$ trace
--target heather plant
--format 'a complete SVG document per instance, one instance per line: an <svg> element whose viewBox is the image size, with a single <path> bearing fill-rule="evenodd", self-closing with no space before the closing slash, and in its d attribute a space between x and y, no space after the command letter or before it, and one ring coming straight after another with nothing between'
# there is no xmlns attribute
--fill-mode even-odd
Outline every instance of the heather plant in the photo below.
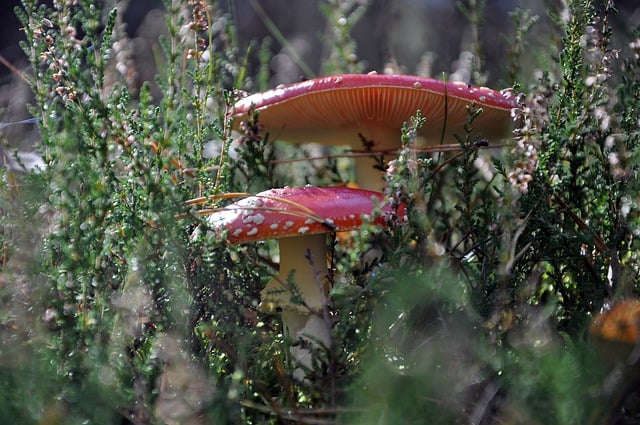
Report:
<svg viewBox="0 0 640 425"><path fill-rule="evenodd" d="M633 157L638 121L631 126L627 113L637 82L635 42L621 51L611 46L610 16L614 12L613 3L568 2L557 16L562 35L557 66L542 74L538 84L526 89L521 108L514 110L516 146L509 156L486 160L471 140L460 136L461 152L443 168L441 158L418 158L406 147L390 166L386 189L410 205L410 225L404 246L419 246L419 258L430 267L404 268L394 260L408 258L391 249L388 273L378 273L385 282L397 282L377 308L385 321L376 334L369 374L363 375L363 392L357 403L365 414L354 423L413 421L435 423L454 423L459 420L481 423L508 420L518 423L618 423L624 415L618 408L635 409L632 399L635 377L608 372L585 332L592 314L606 302L636 294L637 266L633 258L636 188L629 162L618 159ZM617 58L624 50L629 58L620 63ZM475 113L470 109L469 127ZM603 383L615 381L609 389ZM414 290L423 296L412 297Z"/></svg>
<svg viewBox="0 0 640 425"><path fill-rule="evenodd" d="M363 16L368 6L368 2L353 0L344 1L336 0L329 0L321 5L322 11L327 20L329 30L326 38L326 42L329 47L330 54L326 61L324 61L323 67L324 74L328 75L344 73L361 73L364 69L364 64L358 61L357 51L357 46L351 34L354 26Z"/></svg>
<svg viewBox="0 0 640 425"><path fill-rule="evenodd" d="M201 305L197 302L206 295L190 276L197 258L190 257L189 231L198 219L180 221L179 214L190 214L184 200L227 190L230 172L227 168L226 122L221 118L233 94L222 88L231 86L238 71L226 55L234 56L231 31L224 18L203 2L166 3L168 36L163 40L166 62L158 81L163 98L152 100L148 83L138 88L135 98L125 79L109 74L113 40L119 33L117 10L110 11L105 22L102 11L90 2L57 2L50 8L27 1L18 12L25 26L29 43L24 47L36 71L31 82L37 99L33 112L40 120L43 155L48 168L35 178L42 180L44 208L51 208L51 231L46 231L34 280L49 289L41 313L53 337L45 354L57 359L54 373L64 384L46 403L62 402L68 421L114 422L119 417L135 422L146 422L157 416L182 422L210 407L217 384L198 373L205 366L188 355L190 345L197 353ZM85 408L74 400L89 394L107 390L105 396L88 403L106 406L102 409ZM182 388L183 400L167 399L167 388ZM204 154L205 147L222 152L214 156Z"/></svg>
<svg viewBox="0 0 640 425"><path fill-rule="evenodd" d="M589 313L605 299L623 292L627 297L635 292L636 268L633 263L622 260L634 251L634 212L629 200L635 198L635 183L628 168L632 165L624 159L634 151L636 131L621 125L626 121L625 112L618 113L618 103L627 104L629 90L633 90L629 72L633 72L630 63L618 63L619 50L610 46L611 28L609 21L614 6L607 2L599 9L591 5L585 9L573 4L568 5L565 37L560 62L562 73L557 81L543 83L544 88L532 94L531 109L525 108L525 124L516 138L538 162L530 185L520 180L520 189L525 192L522 203L529 210L537 209L529 218L527 237L522 241L532 245L526 255L533 255L529 264L544 265L544 276L552 286L547 288L560 302L563 312L559 317L561 328L574 332L580 328ZM544 252L544 260L538 256Z"/></svg>
<svg viewBox="0 0 640 425"><path fill-rule="evenodd" d="M470 24L472 57L471 59L470 80L479 85L486 85L487 76L483 74L483 70L484 66L483 61L485 56L483 52L483 46L480 40L480 34L482 30L486 5L486 1L482 0L470 0L466 1L459 1L455 4ZM519 28L523 28L521 25Z"/></svg>
<svg viewBox="0 0 640 425"><path fill-rule="evenodd" d="M285 335L277 313L259 309L259 292L277 269L277 248L271 241L231 247L209 228L206 215L243 195L290 184L332 184L348 180L349 158L337 149L312 161L300 161L318 151L275 143L255 113L232 134L228 110L243 91L267 86L269 41L251 43L246 53L239 50L233 19L214 4L200 0L165 0L165 29L159 41L157 80L137 84L136 64L118 9L103 10L90 0L54 1L51 7L27 0L18 11L28 40L23 46L33 68L28 77L35 97L31 112L38 119L45 168L22 174L2 169L0 190L1 232L0 418L11 423L475 423L620 423L638 411L633 376L608 372L585 332L592 317L608 300L637 295L638 210L637 161L640 43L613 46L612 1L569 0L552 12L556 26L542 71L534 76L517 64L538 20L523 10L512 15L515 23L504 79L516 85L515 132L507 148L473 135L474 121L483 111L471 104L456 152L427 152L415 145L417 130L429 120L417 110L402 129L402 147L394 158L379 164L385 171L385 200L407 208L407 222L391 219L384 230L368 225L347 237L330 235L330 319L332 330L331 344L311 347L313 360L304 380L293 372L301 367L289 353L298 342ZM325 72L362 72L351 30L367 9L367 1L329 1L321 5L329 26ZM473 80L484 81L483 50L479 40L487 1L459 2L475 33ZM254 76L249 60L259 61Z"/></svg>

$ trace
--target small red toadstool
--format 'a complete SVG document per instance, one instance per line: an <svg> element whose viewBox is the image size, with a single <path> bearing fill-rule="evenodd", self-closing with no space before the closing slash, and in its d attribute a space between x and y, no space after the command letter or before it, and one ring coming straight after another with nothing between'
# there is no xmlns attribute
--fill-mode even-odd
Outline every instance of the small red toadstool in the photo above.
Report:
<svg viewBox="0 0 640 425"><path fill-rule="evenodd" d="M207 220L215 231L225 231L228 242L235 244L268 239L279 239L280 265L279 275L272 279L261 292L262 305L274 305L282 309L282 319L286 332L293 337L307 336L328 345L330 332L327 324L319 314L327 302L326 291L328 271L326 233L357 229L370 218L374 224L385 224L384 214L395 214L403 220L407 212L403 207L394 212L388 207L382 207L382 194L366 190L343 187L306 187L272 189L241 200L211 214ZM292 302L292 292L286 283L292 273L297 291L304 304ZM293 353L302 364L310 365L310 353L302 348ZM375 217L376 204L380 204L382 215Z"/></svg>
<svg viewBox="0 0 640 425"><path fill-rule="evenodd" d="M239 100L231 111L236 129L240 122L247 119L253 107L259 114L259 120L275 138L294 143L317 143L333 145L349 145L353 151L364 150L363 139L374 143L372 151L393 151L401 147L401 127L418 109L426 119L426 124L418 131L424 145L455 142L454 134L464 135L464 127L468 119L467 106L474 103L484 111L473 121L473 132L492 140L508 136L511 109L517 107L515 99L485 87L473 87L464 83L407 75L347 74L314 79L255 94ZM378 190L380 185L380 173L372 171L372 159L361 158L356 160L356 169L359 186Z"/></svg>
<svg viewBox="0 0 640 425"><path fill-rule="evenodd" d="M593 319L590 328L590 333L600 348L610 361L624 363L631 361L636 362L639 360L640 352L637 351L640 349L640 300L632 299L625 299L614 302L610 307L599 314ZM636 358L631 360L630 356Z"/></svg>
<svg viewBox="0 0 640 425"><path fill-rule="evenodd" d="M606 370L612 370L607 374L604 394L608 395L605 403L607 408L602 417L601 423L616 423L620 413L630 395L635 394L640 386L640 299L620 299L609 304L592 321L589 331L602 360Z"/></svg>

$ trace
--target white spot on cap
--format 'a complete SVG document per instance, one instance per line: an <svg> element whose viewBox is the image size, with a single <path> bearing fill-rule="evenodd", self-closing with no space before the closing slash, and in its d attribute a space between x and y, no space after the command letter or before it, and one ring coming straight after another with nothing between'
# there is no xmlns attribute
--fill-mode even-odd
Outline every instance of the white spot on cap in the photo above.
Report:
<svg viewBox="0 0 640 425"><path fill-rule="evenodd" d="M298 233L303 234L307 233L309 231L309 227L307 226L303 226L298 229Z"/></svg>
<svg viewBox="0 0 640 425"><path fill-rule="evenodd" d="M243 229L239 228L241 229L237 229L233 232L233 236L235 237L238 237L241 233L242 235Z"/></svg>
<svg viewBox="0 0 640 425"><path fill-rule="evenodd" d="M284 229L286 230L290 228L294 225L294 222L292 221L286 221L284 224Z"/></svg>
<svg viewBox="0 0 640 425"><path fill-rule="evenodd" d="M265 215L258 213L243 217L243 222L247 224L252 223L259 225L263 223L265 219Z"/></svg>
<svg viewBox="0 0 640 425"><path fill-rule="evenodd" d="M256 227L252 227L247 233L248 236L252 236L257 234L258 232L258 228Z"/></svg>
<svg viewBox="0 0 640 425"><path fill-rule="evenodd" d="M273 223L270 225L270 229L273 230L277 230L279 226L279 223Z"/></svg>
<svg viewBox="0 0 640 425"><path fill-rule="evenodd" d="M413 83L413 87L417 89L419 89L423 86L422 85L419 81L417 81Z"/></svg>

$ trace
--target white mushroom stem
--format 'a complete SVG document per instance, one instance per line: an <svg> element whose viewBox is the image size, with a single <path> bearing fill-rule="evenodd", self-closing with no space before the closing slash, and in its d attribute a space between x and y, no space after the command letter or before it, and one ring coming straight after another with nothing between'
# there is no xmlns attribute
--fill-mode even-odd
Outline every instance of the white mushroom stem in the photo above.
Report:
<svg viewBox="0 0 640 425"><path fill-rule="evenodd" d="M360 134L368 141L373 142L372 148L373 152L384 152L395 157L395 151L399 150L402 145L400 129L384 126L374 123L368 123L361 126L362 131L354 131L355 134ZM384 190L384 171L380 170L375 167L378 162L379 156L372 155L370 156L355 156L355 162L356 182L360 188L376 191L380 192ZM362 144L358 147L354 140L350 141L353 151L365 150L365 146Z"/></svg>
<svg viewBox="0 0 640 425"><path fill-rule="evenodd" d="M286 334L293 339L303 338L313 343L317 341L328 346L330 342L330 331L329 326L321 317L322 310L327 302L326 290L328 269L327 260L326 235L321 234L296 237L287 237L279 239L280 259L280 265L279 274L266 285L261 294L262 304L276 306L282 309L282 322ZM301 347L296 347L291 350L293 357L304 366L311 367L311 354L308 349ZM292 293L287 283L292 270L296 289L304 301L304 305L291 302Z"/></svg>
<svg viewBox="0 0 640 425"><path fill-rule="evenodd" d="M356 182L359 187L363 189L379 191L383 190L384 186L384 176L383 178L384 171L376 168L377 160L372 157L356 157L354 162L355 164Z"/></svg>

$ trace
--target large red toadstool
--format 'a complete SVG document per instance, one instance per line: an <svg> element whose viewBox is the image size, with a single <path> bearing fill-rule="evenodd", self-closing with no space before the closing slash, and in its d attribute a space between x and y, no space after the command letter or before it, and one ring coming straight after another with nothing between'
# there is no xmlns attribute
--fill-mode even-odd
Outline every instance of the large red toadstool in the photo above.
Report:
<svg viewBox="0 0 640 425"><path fill-rule="evenodd" d="M273 305L282 309L282 321L286 332L293 338L303 337L329 344L330 329L321 312L327 303L326 287L328 274L326 233L352 230L359 227L369 219L375 224L385 224L385 214L397 214L402 220L406 214L404 208L394 211L381 205L383 199L380 193L366 190L343 187L307 187L272 189L238 201L210 215L209 224L218 232L224 231L228 242L236 244L269 239L279 239L280 273L271 280L261 292L262 305ZM306 349L296 348L293 354L303 365L310 366L310 353ZM295 285L295 292L287 284L291 274ZM377 203L381 206L381 215L373 216ZM292 300L294 293L298 294L300 303Z"/></svg>
<svg viewBox="0 0 640 425"><path fill-rule="evenodd" d="M462 83L408 75L347 74L314 79L297 83L256 94L240 99L231 111L236 129L241 121L248 119L250 111L254 108L259 114L259 120L268 132L277 139L294 143L319 143L333 145L349 145L353 151L364 150L363 139L374 143L372 151L394 151L401 146L401 126L419 110L426 119L426 124L418 131L422 144L431 145L455 142L454 134L464 135L464 127L468 120L467 107L474 102L483 112L473 123L473 132L492 141L508 135L511 109L517 106L514 98L485 87L475 87ZM380 189L380 173L373 172L371 159L357 159L356 164L357 179L362 188Z"/></svg>

